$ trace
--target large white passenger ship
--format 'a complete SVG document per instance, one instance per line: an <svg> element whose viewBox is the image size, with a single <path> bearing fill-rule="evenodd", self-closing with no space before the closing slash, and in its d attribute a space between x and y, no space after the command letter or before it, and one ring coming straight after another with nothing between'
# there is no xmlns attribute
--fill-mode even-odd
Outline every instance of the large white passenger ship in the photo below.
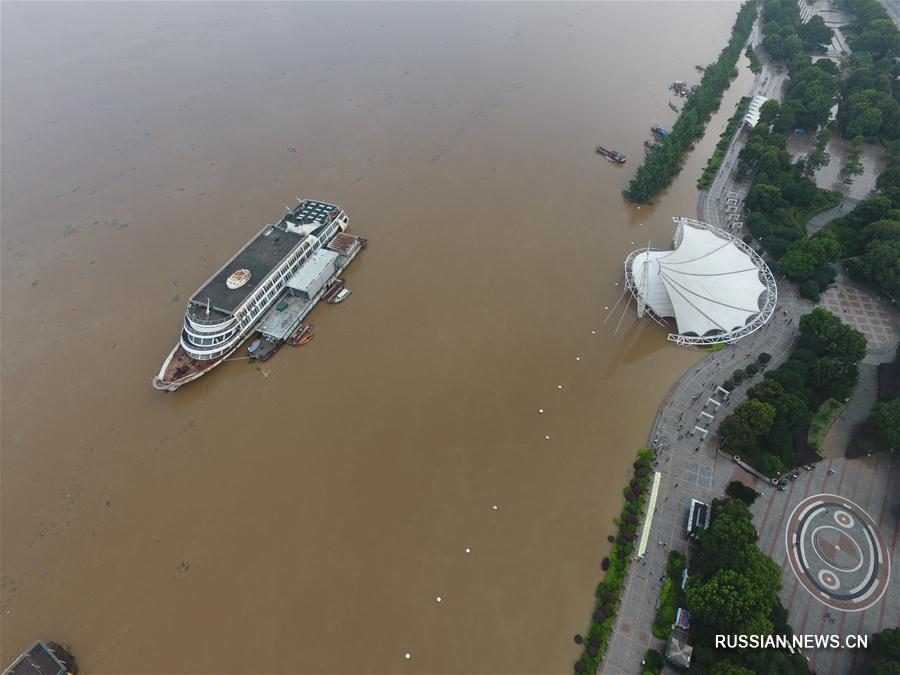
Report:
<svg viewBox="0 0 900 675"><path fill-rule="evenodd" d="M205 283L190 299L178 343L167 358L153 382L154 388L172 391L210 371L230 355L286 295L291 295L292 322L295 327L315 305L331 284L365 244L365 240L343 233L350 226L347 214L338 206L315 200L300 200L299 206L288 212L276 225L267 225Z"/></svg>

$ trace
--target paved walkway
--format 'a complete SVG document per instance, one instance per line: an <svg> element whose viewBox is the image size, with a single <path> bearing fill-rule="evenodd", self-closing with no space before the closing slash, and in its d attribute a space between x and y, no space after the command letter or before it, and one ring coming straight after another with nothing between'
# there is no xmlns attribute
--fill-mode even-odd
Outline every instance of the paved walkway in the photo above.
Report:
<svg viewBox="0 0 900 675"><path fill-rule="evenodd" d="M829 223L839 217L846 215L856 207L860 200L849 197L845 197L838 205L814 215L806 224L806 232L809 237L823 229Z"/></svg>
<svg viewBox="0 0 900 675"><path fill-rule="evenodd" d="M864 362L859 365L859 381L848 404L828 431L823 442L822 455L827 458L838 458L843 457L856 428L867 419L876 400L878 387L877 368L877 363ZM893 360L892 356L886 360Z"/></svg>
<svg viewBox="0 0 900 675"><path fill-rule="evenodd" d="M717 174L709 190L700 191L698 202L699 219L724 229L729 229L731 223L728 219L727 208L727 200L733 196L740 201L736 212L741 213L743 200L749 190L751 181L736 182L734 177L738 167L738 157L745 144L748 133L741 128L735 135L727 151ZM749 96L761 95L771 98L781 99L787 79L787 72L777 73L765 50L758 48L763 38L758 19L749 39L755 50L762 65L762 70L755 78Z"/></svg>
<svg viewBox="0 0 900 675"><path fill-rule="evenodd" d="M821 306L840 317L845 322L864 333L868 342L868 353L859 366L859 381L847 406L829 430L823 442L823 454L827 457L843 457L857 426L867 419L877 399L878 382L877 375L878 364L894 361L900 330L900 317L896 308L879 297L872 294L866 289L839 274L836 287L828 290L823 296Z"/></svg>
<svg viewBox="0 0 900 675"><path fill-rule="evenodd" d="M895 0L880 0L881 4L885 7L889 14L900 29L900 4Z"/></svg>

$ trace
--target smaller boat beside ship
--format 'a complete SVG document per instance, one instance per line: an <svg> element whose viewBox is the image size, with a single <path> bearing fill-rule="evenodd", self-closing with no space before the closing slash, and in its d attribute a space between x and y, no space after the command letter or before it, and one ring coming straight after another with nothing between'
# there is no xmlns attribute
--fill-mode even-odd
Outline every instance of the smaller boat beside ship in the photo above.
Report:
<svg viewBox="0 0 900 675"><path fill-rule="evenodd" d="M337 304L343 301L353 293L350 289L345 288L340 290L330 302L330 304Z"/></svg>
<svg viewBox="0 0 900 675"><path fill-rule="evenodd" d="M607 149L599 144L596 148L596 152L604 157L612 163L624 164L626 161L626 157L623 153L616 151Z"/></svg>
<svg viewBox="0 0 900 675"><path fill-rule="evenodd" d="M303 338L308 334L310 334L314 327L313 324L301 324L289 337L285 342L290 346L295 348L299 346Z"/></svg>

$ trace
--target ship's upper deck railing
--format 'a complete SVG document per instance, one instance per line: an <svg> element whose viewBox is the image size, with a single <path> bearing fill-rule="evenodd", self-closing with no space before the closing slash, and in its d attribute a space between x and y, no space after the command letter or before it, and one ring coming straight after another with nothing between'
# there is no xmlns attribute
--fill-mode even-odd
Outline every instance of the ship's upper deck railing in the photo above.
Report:
<svg viewBox="0 0 900 675"><path fill-rule="evenodd" d="M192 302L188 306L188 311L191 321L203 325L214 325L226 322L233 317L213 308L209 309L209 316L207 316L207 308L205 304L202 305Z"/></svg>

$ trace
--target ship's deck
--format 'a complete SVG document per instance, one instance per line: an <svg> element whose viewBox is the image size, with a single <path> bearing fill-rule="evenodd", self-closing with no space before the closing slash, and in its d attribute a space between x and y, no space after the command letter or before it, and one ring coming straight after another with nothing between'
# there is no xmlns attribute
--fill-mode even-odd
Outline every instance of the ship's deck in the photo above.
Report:
<svg viewBox="0 0 900 675"><path fill-rule="evenodd" d="M310 301L302 297L286 295L280 301L287 303L287 307L281 311L277 310L278 303L264 316L257 329L262 334L276 340L284 340L299 323L309 309Z"/></svg>
<svg viewBox="0 0 900 675"><path fill-rule="evenodd" d="M303 235L290 233L280 229L269 228L257 235L244 249L193 296L191 302L205 307L208 299L212 308L230 315L266 277L303 239ZM250 271L250 280L239 288L229 289L226 284L228 277L238 269L246 269Z"/></svg>

